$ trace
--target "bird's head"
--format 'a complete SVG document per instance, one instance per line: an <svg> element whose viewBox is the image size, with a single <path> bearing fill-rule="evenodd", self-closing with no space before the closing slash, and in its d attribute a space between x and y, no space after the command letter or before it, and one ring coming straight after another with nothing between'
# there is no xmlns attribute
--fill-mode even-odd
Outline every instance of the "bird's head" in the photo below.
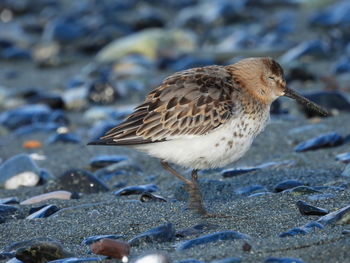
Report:
<svg viewBox="0 0 350 263"><path fill-rule="evenodd" d="M244 89L260 101L266 104L270 104L280 96L286 96L294 99L324 116L328 115L327 111L307 99L293 90L287 88L283 70L279 63L272 59L267 57L261 57L257 58L249 58L241 60L233 65L229 66L233 75L235 80L239 82L242 88Z"/></svg>

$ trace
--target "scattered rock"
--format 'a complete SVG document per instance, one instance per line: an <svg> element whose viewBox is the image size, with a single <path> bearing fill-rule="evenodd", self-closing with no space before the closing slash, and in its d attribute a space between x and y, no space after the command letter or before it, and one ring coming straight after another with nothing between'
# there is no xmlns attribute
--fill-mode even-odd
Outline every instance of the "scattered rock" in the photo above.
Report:
<svg viewBox="0 0 350 263"><path fill-rule="evenodd" d="M294 149L297 152L301 152L320 149L325 148L338 146L342 144L343 144L343 137L337 133L336 132L332 132L332 133L323 134L316 137L308 140L297 145Z"/></svg>
<svg viewBox="0 0 350 263"><path fill-rule="evenodd" d="M175 238L175 230L172 224L171 223L167 223L167 224L154 228L151 229L143 233L142 233L131 239L127 242L132 246L136 246L142 243L164 242L169 242L174 240Z"/></svg>
<svg viewBox="0 0 350 263"><path fill-rule="evenodd" d="M57 206L53 205L47 205L45 206L39 210L33 213L26 217L26 219L30 220L32 219L41 218L45 218L50 216L60 210Z"/></svg>
<svg viewBox="0 0 350 263"><path fill-rule="evenodd" d="M9 219L15 219L19 217L20 213L20 212L19 208L10 205L0 204L0 224L5 222Z"/></svg>
<svg viewBox="0 0 350 263"><path fill-rule="evenodd" d="M81 139L75 134L67 132L63 132L65 133L56 133L51 135L47 140L47 144L52 144L60 142L61 143L70 143L77 144L81 143Z"/></svg>
<svg viewBox="0 0 350 263"><path fill-rule="evenodd" d="M293 179L289 179L278 183L273 187L276 193L277 192L281 192L286 190L289 189L299 186L301 186L305 185L304 183L298 180Z"/></svg>
<svg viewBox="0 0 350 263"><path fill-rule="evenodd" d="M268 258L263 262L268 263L304 263L303 261L298 259L292 258L282 258L270 257Z"/></svg>
<svg viewBox="0 0 350 263"><path fill-rule="evenodd" d="M115 240L113 239L105 238L92 243L91 246L91 251L95 254L103 255L106 256L122 260L122 262L127 262L130 251L130 245L127 243L120 241Z"/></svg>
<svg viewBox="0 0 350 263"><path fill-rule="evenodd" d="M345 224L349 224L350 222L350 205L349 205L330 213L326 215L321 217L317 222L321 223L322 225Z"/></svg>
<svg viewBox="0 0 350 263"><path fill-rule="evenodd" d="M10 204L17 204L19 203L19 199L16 197L9 197L5 198L0 198L0 205L5 204L3 205Z"/></svg>
<svg viewBox="0 0 350 263"><path fill-rule="evenodd" d="M336 160L344 163L350 163L350 152L345 152L347 153L344 153L336 155Z"/></svg>
<svg viewBox="0 0 350 263"><path fill-rule="evenodd" d="M154 251L156 252L149 252L142 255L131 261L131 263L151 263L149 262L156 263L171 263L171 261L169 257L166 253L162 252Z"/></svg>
<svg viewBox="0 0 350 263"><path fill-rule="evenodd" d="M288 189L283 191L283 193L290 193L295 196L301 195L305 195L317 193L321 193L322 192L312 187L306 186L298 186L290 189Z"/></svg>
<svg viewBox="0 0 350 263"><path fill-rule="evenodd" d="M91 173L87 171L79 169L72 169L67 171L60 176L56 180L56 184L58 189L62 189L74 192L86 193L87 194L100 192L104 192L109 190L108 186L106 185Z"/></svg>
<svg viewBox="0 0 350 263"><path fill-rule="evenodd" d="M29 155L25 154L20 154L15 156L14 156L6 161L0 165L0 187L3 187L7 189L15 189L21 186L34 186L38 184L40 180L40 170L36 163L31 159Z"/></svg>
<svg viewBox="0 0 350 263"><path fill-rule="evenodd" d="M34 204L45 201L54 199L67 200L76 197L73 193L68 191L61 190L59 191L55 191L39 195L31 197L25 200L20 203L22 205L27 205Z"/></svg>
<svg viewBox="0 0 350 263"><path fill-rule="evenodd" d="M262 192L266 192L267 190L264 186L260 185L254 185L256 184L245 187L239 188L235 190L235 193L239 195L249 195L255 193Z"/></svg>
<svg viewBox="0 0 350 263"><path fill-rule="evenodd" d="M325 215L329 213L329 211L328 210L313 206L303 201L299 200L296 204L301 214L306 215Z"/></svg>
<svg viewBox="0 0 350 263"><path fill-rule="evenodd" d="M117 196L129 195L133 195L142 194L146 192L150 193L154 192L158 190L158 187L154 184L146 184L148 185L143 185L131 186L125 187L114 192L112 193Z"/></svg>
<svg viewBox="0 0 350 263"><path fill-rule="evenodd" d="M167 202L167 200L163 197L159 195L153 194L149 192L143 192L145 193L141 194L140 199L141 202Z"/></svg>
<svg viewBox="0 0 350 263"><path fill-rule="evenodd" d="M211 234L207 235L194 239L186 241L183 242L178 245L176 249L179 250L185 250L191 248L195 246L209 243L214 242L221 240L231 240L244 239L248 238L248 236L235 231L231 231L230 230L226 231L218 232Z"/></svg>

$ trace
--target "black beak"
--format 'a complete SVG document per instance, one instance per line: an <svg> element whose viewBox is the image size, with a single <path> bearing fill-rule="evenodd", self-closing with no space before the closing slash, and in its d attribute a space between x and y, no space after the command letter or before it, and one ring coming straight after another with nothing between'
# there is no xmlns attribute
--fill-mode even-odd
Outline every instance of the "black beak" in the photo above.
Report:
<svg viewBox="0 0 350 263"><path fill-rule="evenodd" d="M285 91L284 96L294 99L298 102L304 105L314 111L324 116L328 116L329 114L326 110L320 107L320 106L304 97L293 90L288 88L285 88L284 93Z"/></svg>

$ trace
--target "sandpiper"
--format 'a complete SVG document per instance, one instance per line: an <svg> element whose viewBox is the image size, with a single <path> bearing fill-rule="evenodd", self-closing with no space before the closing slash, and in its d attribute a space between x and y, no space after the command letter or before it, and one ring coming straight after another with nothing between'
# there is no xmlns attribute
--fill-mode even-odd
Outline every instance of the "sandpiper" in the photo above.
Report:
<svg viewBox="0 0 350 263"><path fill-rule="evenodd" d="M206 216L210 215L204 207L198 183L197 170L222 167L239 159L248 151L254 139L265 127L269 119L269 111L272 102L282 95L295 99L323 115L327 115L327 112L314 103L308 100L286 86L282 67L277 62L270 58L262 58L250 58L244 59L232 65L224 66L217 65L190 69L178 72L165 79L161 85L150 92L143 103L135 108L134 112L127 117L125 121L113 128L97 141L89 143L95 145L111 145L128 146L160 159L163 167L185 183L189 195L190 207L199 214ZM192 169L191 179L186 178L168 164L172 163Z"/></svg>

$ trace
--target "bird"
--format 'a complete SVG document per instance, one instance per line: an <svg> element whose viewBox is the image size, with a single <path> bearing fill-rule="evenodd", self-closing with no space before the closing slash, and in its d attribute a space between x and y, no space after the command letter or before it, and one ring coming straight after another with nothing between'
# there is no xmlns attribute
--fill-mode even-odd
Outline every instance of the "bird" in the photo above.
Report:
<svg viewBox="0 0 350 263"><path fill-rule="evenodd" d="M127 116L125 120L110 130L98 140L88 143L92 145L113 145L130 147L154 157L159 158L162 167L183 182L189 195L189 206L191 210L200 215L209 217L213 215L206 210L198 182L198 171L202 169L210 169L223 167L240 159L249 150L255 137L265 129L270 117L270 106L279 96L286 96L292 98L305 105L322 115L327 116L327 111L286 86L283 69L274 59L267 57L254 57L240 60L234 64L225 66L215 65L193 68L177 72L164 79L162 83L147 95L144 102L135 108L131 114ZM169 163L192 169L190 180L175 170Z"/></svg>

